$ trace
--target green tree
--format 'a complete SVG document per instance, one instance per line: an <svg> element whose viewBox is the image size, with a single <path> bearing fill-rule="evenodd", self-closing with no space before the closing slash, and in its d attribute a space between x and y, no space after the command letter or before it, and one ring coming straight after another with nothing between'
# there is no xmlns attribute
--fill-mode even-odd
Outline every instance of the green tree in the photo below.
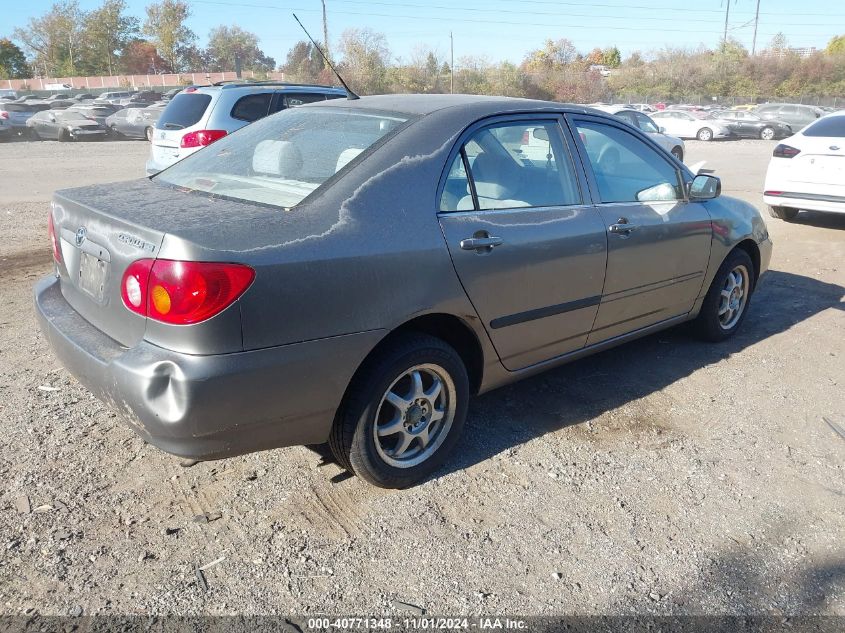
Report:
<svg viewBox="0 0 845 633"><path fill-rule="evenodd" d="M113 75L118 72L120 56L139 33L139 21L137 17L125 15L126 7L126 0L104 0L102 5L85 16L83 34L86 50L85 61L86 71L92 74L104 74Z"/></svg>
<svg viewBox="0 0 845 633"><path fill-rule="evenodd" d="M236 69L236 60L240 58L242 69L259 72L266 72L275 69L275 60L265 54L258 46L258 39L256 35L237 26L219 26L210 31L208 41L207 52L209 63L209 68L213 71L231 71Z"/></svg>
<svg viewBox="0 0 845 633"><path fill-rule="evenodd" d="M30 71L23 52L19 47L10 40L6 38L0 38L0 79L9 79L26 78L30 76Z"/></svg>
<svg viewBox="0 0 845 633"><path fill-rule="evenodd" d="M602 52L602 63L610 68L618 68L621 64L621 53L617 47L613 46L605 49Z"/></svg>
<svg viewBox="0 0 845 633"><path fill-rule="evenodd" d="M346 29L341 36L339 47L343 59L342 68L352 76L351 80L344 77L354 90L370 94L383 92L386 88L387 68L390 57L390 52L385 36L368 28L360 29Z"/></svg>
<svg viewBox="0 0 845 633"><path fill-rule="evenodd" d="M829 42L825 50L826 53L833 55L845 54L845 35L841 35L837 36L834 36Z"/></svg>
<svg viewBox="0 0 845 633"><path fill-rule="evenodd" d="M287 53L285 63L280 66L280 70L294 80L309 83L317 81L324 66L323 60L319 53L310 42L304 41L298 41Z"/></svg>
<svg viewBox="0 0 845 633"><path fill-rule="evenodd" d="M144 24L143 30L144 34L150 37L156 46L158 52L167 62L173 72L179 72L185 69L185 56L196 39L196 35L184 24L190 15L190 9L188 4L182 0L162 0L146 7L147 18Z"/></svg>
<svg viewBox="0 0 845 633"><path fill-rule="evenodd" d="M83 26L85 15L80 9L77 0L68 0L53 4L50 10L40 17L30 19L26 27L14 29L13 38L23 44L24 51L29 55L36 70L46 76L66 76L76 74L83 51Z"/></svg>

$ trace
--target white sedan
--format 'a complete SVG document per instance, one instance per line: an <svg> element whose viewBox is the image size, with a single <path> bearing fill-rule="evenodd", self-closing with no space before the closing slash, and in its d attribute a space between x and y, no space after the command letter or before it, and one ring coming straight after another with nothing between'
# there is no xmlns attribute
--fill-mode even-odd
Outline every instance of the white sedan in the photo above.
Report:
<svg viewBox="0 0 845 633"><path fill-rule="evenodd" d="M687 112L679 110L667 110L650 115L652 119L668 134L682 138L692 138L704 141L710 141L716 138L727 138L732 136L730 129L725 125L716 121L700 119Z"/></svg>
<svg viewBox="0 0 845 633"><path fill-rule="evenodd" d="M845 109L822 117L776 146L766 174L763 196L772 216L785 220L793 220L800 210L811 210L824 212L845 213Z"/></svg>

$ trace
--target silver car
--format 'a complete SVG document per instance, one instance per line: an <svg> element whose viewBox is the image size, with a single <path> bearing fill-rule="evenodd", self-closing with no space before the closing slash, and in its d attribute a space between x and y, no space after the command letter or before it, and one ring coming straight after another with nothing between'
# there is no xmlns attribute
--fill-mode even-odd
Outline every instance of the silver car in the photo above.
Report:
<svg viewBox="0 0 845 633"><path fill-rule="evenodd" d="M57 357L96 395L121 414L141 437L171 453L208 460L279 446L328 443L340 464L377 486L405 487L430 476L458 443L470 396L689 320L703 339L720 342L734 334L747 316L750 299L770 260L771 246L765 224L754 206L721 195L718 178L693 174L645 134L603 112L551 102L462 95L387 95L309 104L265 118L192 155L153 178L56 192L48 221L56 270L34 287L39 322ZM529 159L523 151L525 135L536 129L547 144L545 155Z"/></svg>
<svg viewBox="0 0 845 633"><path fill-rule="evenodd" d="M329 99L343 98L347 95L344 90L327 86L290 84L275 82L261 82L237 83L187 87L169 100L153 131L150 157L146 165L146 174L151 175L156 173L228 134L250 123L286 108Z"/></svg>

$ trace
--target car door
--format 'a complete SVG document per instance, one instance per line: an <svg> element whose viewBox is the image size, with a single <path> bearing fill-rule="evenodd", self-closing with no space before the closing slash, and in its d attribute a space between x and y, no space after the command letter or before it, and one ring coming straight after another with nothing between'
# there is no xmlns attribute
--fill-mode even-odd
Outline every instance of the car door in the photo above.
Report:
<svg viewBox="0 0 845 633"><path fill-rule="evenodd" d="M688 202L683 172L645 139L613 122L583 115L567 115L583 162L588 167L587 174L592 194L604 223L608 238L607 271L600 306L588 344L594 344L689 312L700 292L710 255L711 231L710 217L704 204Z"/></svg>
<svg viewBox="0 0 845 633"><path fill-rule="evenodd" d="M590 203L584 173L577 165L571 138L562 133L558 115L505 117L477 124L464 134L452 152L438 195L440 224L457 273L504 366L513 371L582 348L593 325L604 282L607 242L604 224L596 209ZM545 153L538 154L535 139L546 139Z"/></svg>

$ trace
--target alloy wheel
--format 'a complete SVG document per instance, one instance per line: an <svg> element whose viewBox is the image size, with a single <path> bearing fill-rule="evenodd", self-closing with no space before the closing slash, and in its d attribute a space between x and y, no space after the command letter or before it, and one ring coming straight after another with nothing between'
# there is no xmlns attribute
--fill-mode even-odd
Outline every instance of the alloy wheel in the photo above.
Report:
<svg viewBox="0 0 845 633"><path fill-rule="evenodd" d="M738 265L727 275L721 291L718 312L720 326L726 330L730 330L740 319L745 309L747 303L750 284L748 269L743 265Z"/></svg>
<svg viewBox="0 0 845 633"><path fill-rule="evenodd" d="M385 463L398 468L410 468L424 462L436 452L448 435L455 417L456 405L456 390L453 380L443 368L433 363L413 366L397 377L383 395L376 414L376 422L373 426L373 437L378 455Z"/></svg>

